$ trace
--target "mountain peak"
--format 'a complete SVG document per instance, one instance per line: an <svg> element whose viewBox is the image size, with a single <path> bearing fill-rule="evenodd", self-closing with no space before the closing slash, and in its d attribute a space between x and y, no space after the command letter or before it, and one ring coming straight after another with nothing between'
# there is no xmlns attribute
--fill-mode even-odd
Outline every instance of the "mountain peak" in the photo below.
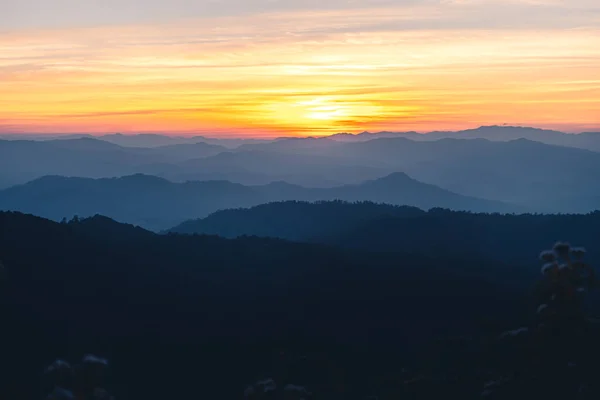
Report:
<svg viewBox="0 0 600 400"><path fill-rule="evenodd" d="M414 182L416 181L404 172L395 172L380 178L366 182L366 183L377 184L384 184L388 185L395 184L410 182Z"/></svg>
<svg viewBox="0 0 600 400"><path fill-rule="evenodd" d="M157 176L140 173L135 173L137 174L128 175L117 178L113 178L119 181L137 183L151 183L156 184L173 183L165 179Z"/></svg>

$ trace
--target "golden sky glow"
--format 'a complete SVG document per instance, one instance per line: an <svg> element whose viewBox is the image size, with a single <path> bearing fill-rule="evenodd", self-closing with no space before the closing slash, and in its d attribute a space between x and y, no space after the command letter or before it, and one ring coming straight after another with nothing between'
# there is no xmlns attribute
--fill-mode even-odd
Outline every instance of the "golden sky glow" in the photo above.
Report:
<svg viewBox="0 0 600 400"><path fill-rule="evenodd" d="M11 25L0 33L0 132L161 132L264 136L322 134L349 131L460 129L489 124L518 124L573 131L600 130L600 6L586 0L566 3L560 0L517 0L502 3L481 0L447 1L372 2L363 7L251 9L232 16L221 10L210 15L172 16L163 20L152 14L147 20L126 19L115 22L79 19L71 25L62 21L53 26L30 22Z"/></svg>

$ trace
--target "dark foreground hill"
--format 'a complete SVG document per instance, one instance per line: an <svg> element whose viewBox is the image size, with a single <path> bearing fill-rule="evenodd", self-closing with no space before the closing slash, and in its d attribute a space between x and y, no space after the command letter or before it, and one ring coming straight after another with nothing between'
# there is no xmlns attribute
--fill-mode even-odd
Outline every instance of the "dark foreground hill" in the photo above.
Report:
<svg viewBox="0 0 600 400"><path fill-rule="evenodd" d="M294 244L280 240L252 238L229 240L211 236L158 235L101 217L62 224L18 213L0 213L0 258L5 266L0 294L3 323L3 390L34 396L31 383L45 363L57 357L74 357L88 351L110 358L116 366L114 374L123 398L140 399L184 398L199 388L210 398L237 398L245 383L264 374L290 374L323 391L334 393L341 378L347 390L359 390L363 382L353 382L352 374L381 374L388 354L409 361L410 352L431 339L450 334L463 335L481 328L488 319L502 327L522 306L522 298L508 288L471 273L475 266L484 263L489 270L502 270L504 266L473 259L432 258L428 256L397 253L361 253L308 244ZM342 377L332 378L333 370L322 365L312 372L284 371L271 358L283 349L319 352L337 360L335 368L345 369L343 358L356 358L356 370L346 369ZM378 357L378 366L371 365L370 357Z"/></svg>
<svg viewBox="0 0 600 400"><path fill-rule="evenodd" d="M0 210L21 211L60 221L64 216L68 219L75 215L86 217L99 214L154 230L168 229L188 219L205 217L217 210L240 207L250 207L269 202L287 200L317 201L322 200L373 201L399 205L408 205L422 208L441 207L459 210L510 212L520 209L507 204L462 196L415 180L402 173L396 173L383 178L362 183L331 188L307 188L280 182L257 186L246 186L225 181L213 181L176 183L152 176L134 175L121 178L103 179L71 178L52 176L42 178L26 184L0 191Z"/></svg>
<svg viewBox="0 0 600 400"><path fill-rule="evenodd" d="M472 255L466 258L453 257L432 247L427 254L351 251L314 244L297 244L280 240L251 237L229 240L213 236L159 235L102 217L60 223L17 213L0 213L0 312L2 322L1 399L39 399L36 382L42 367L57 357L73 360L88 352L110 359L112 368L110 391L122 399L156 400L194 398L241 399L246 384L270 378L281 384L300 384L316 394L309 399L364 400L374 395L384 400L457 398L466 399L596 399L600 393L595 369L600 355L598 320L585 316L585 292L598 286L591 275L564 274L539 276L535 300L523 286L515 291L493 276L506 275L517 281L528 281L523 276L531 269L539 271L535 264L513 268ZM275 392L247 399L297 399ZM579 289L571 294L571 276Z"/></svg>
<svg viewBox="0 0 600 400"><path fill-rule="evenodd" d="M325 242L337 240L340 236L356 229L362 224L375 220L391 217L409 218L423 215L427 213L418 207L402 206L396 206L388 204L368 202L354 203L342 201L319 201L314 203L297 201L285 201L264 204L254 207L222 210L214 213L205 218L190 220L168 230L167 232L185 234L203 234L216 235L227 238L234 238L242 236L253 236L277 238L301 242Z"/></svg>
<svg viewBox="0 0 600 400"><path fill-rule="evenodd" d="M289 201L262 205L251 208L219 211L203 219L191 220L171 229L171 232L190 234L212 234L232 238L245 235L279 238L303 242L324 243L350 248L377 251L403 251L407 252L464 255L475 254L488 259L499 259L517 262L533 262L536 254L531 252L531 248L541 248L559 238L567 237L589 249L600 249L600 212L576 215L550 215L522 214L518 215L480 214L439 209L433 209L427 212L413 207L402 207L368 202L352 203L338 201L310 203ZM593 259L600 259L599 255L592 252L589 256Z"/></svg>

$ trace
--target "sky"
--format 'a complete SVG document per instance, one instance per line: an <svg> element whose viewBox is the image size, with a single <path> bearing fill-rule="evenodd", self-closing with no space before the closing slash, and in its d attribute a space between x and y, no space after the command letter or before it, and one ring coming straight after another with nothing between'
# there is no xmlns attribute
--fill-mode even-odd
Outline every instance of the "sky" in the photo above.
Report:
<svg viewBox="0 0 600 400"><path fill-rule="evenodd" d="M0 0L0 133L124 133L149 132L235 136L325 135L338 132L455 130L495 124L535 126L571 132L600 131L600 0L131 0Z"/></svg>

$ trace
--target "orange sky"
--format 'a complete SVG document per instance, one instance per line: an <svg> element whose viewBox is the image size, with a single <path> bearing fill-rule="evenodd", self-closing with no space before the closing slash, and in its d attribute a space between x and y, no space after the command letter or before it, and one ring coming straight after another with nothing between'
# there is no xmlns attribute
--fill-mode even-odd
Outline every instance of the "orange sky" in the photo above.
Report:
<svg viewBox="0 0 600 400"><path fill-rule="evenodd" d="M399 6L388 4L358 8L251 10L238 15L178 16L140 20L78 22L71 25L62 21L56 26L14 24L0 33L0 132L58 133L63 132L160 132L263 136L328 134L343 131L459 129L491 124L529 125L573 132L600 130L600 12L591 1L514 0L517 10L540 10L538 14L523 14L498 26L490 25L498 3L491 1L414 1ZM581 1L579 12L564 12L576 1Z"/></svg>

